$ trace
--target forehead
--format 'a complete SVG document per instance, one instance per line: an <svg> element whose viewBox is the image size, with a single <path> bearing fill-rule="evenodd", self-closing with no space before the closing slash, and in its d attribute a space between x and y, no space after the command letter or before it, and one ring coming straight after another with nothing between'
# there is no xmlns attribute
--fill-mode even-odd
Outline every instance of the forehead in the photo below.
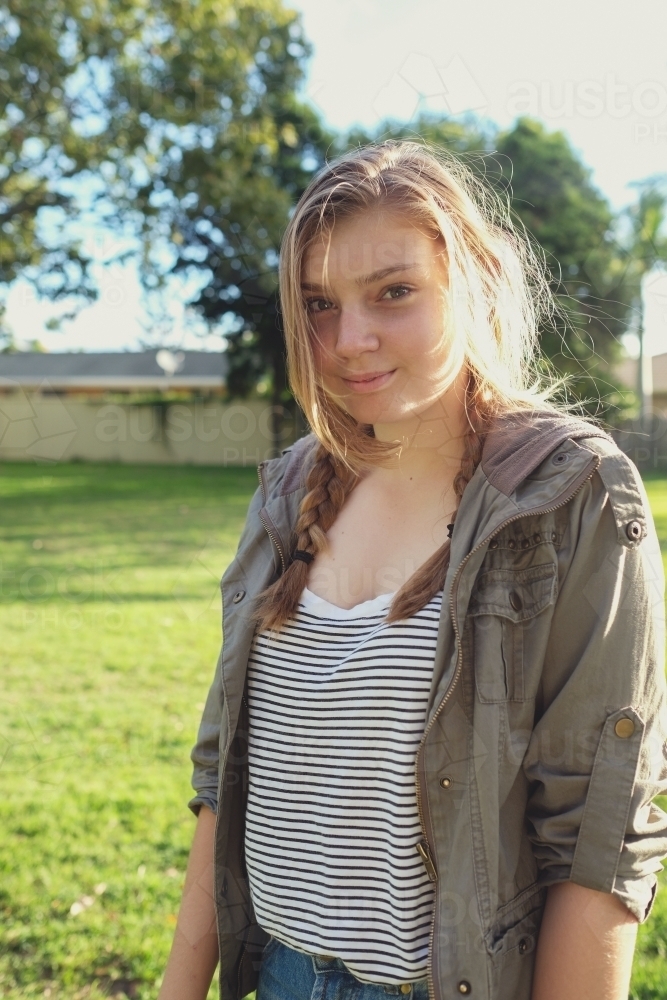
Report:
<svg viewBox="0 0 667 1000"><path fill-rule="evenodd" d="M303 281L310 283L323 283L325 276L330 282L353 280L379 269L398 265L404 263L430 269L441 254L442 248L439 241L427 234L406 216L396 212L373 210L337 222L330 231L323 233L315 239L306 252L303 271Z"/></svg>

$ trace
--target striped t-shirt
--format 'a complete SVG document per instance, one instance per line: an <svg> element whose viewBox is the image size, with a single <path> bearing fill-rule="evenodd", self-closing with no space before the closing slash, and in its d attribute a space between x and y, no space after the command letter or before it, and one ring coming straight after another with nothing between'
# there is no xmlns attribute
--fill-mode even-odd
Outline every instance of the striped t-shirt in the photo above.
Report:
<svg viewBox="0 0 667 1000"><path fill-rule="evenodd" d="M442 596L438 594L413 618L389 624L384 620L393 595L386 594L345 611L305 590L296 612L279 633L259 632L254 640L248 664L249 744L249 791L246 816L245 852L252 900L259 925L281 942L302 952L340 957L351 973L364 982L396 985L425 977L434 891L416 847L422 837L415 792L415 755L424 730Z"/></svg>

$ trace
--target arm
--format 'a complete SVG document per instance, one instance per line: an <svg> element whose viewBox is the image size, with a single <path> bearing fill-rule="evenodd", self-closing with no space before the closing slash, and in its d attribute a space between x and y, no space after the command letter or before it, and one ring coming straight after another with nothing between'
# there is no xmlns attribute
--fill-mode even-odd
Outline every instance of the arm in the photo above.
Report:
<svg viewBox="0 0 667 1000"><path fill-rule="evenodd" d="M170 956L157 1000L205 1000L218 960L218 947L214 901L213 856L215 821L215 814L205 806L201 806L189 859L182 899Z"/></svg>
<svg viewBox="0 0 667 1000"><path fill-rule="evenodd" d="M577 996L584 1000L627 1000L638 921L614 895L586 888L571 881L550 886L538 942L532 1000L568 1000Z"/></svg>
<svg viewBox="0 0 667 1000"><path fill-rule="evenodd" d="M530 789L525 816L542 886L567 882L614 897L640 922L648 918L656 888L656 876L667 853L667 816L651 801L667 789L667 764L664 751L667 734L667 702L665 698L662 564L656 535L638 479L635 484L631 463L622 456L603 456L600 471L578 493L558 522L559 595L553 613L536 708L536 718L523 762ZM637 520L647 525L642 541L633 541L625 528Z"/></svg>

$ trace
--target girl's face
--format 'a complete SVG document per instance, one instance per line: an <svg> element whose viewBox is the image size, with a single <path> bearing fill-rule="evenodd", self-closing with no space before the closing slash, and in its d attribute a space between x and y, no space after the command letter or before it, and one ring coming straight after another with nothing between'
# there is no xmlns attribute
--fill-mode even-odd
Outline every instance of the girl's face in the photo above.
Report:
<svg viewBox="0 0 667 1000"><path fill-rule="evenodd" d="M425 413L443 394L443 375L453 347L445 335L447 272L442 241L429 236L408 218L394 211L367 211L335 224L329 240L324 236L311 246L306 256L301 289L313 331L314 359L326 389L359 423L375 425L394 424ZM461 369L460 361L448 380Z"/></svg>

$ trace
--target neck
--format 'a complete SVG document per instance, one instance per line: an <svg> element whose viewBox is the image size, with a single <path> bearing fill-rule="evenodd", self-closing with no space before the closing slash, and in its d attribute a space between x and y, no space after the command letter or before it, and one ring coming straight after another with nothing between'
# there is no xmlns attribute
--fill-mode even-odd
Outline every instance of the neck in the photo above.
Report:
<svg viewBox="0 0 667 1000"><path fill-rule="evenodd" d="M375 437L379 440L399 443L398 455L377 468L386 479L427 479L435 475L455 475L460 466L464 451L468 425L464 405L464 392L459 384L455 383L441 398L420 414L399 422L374 425Z"/></svg>

